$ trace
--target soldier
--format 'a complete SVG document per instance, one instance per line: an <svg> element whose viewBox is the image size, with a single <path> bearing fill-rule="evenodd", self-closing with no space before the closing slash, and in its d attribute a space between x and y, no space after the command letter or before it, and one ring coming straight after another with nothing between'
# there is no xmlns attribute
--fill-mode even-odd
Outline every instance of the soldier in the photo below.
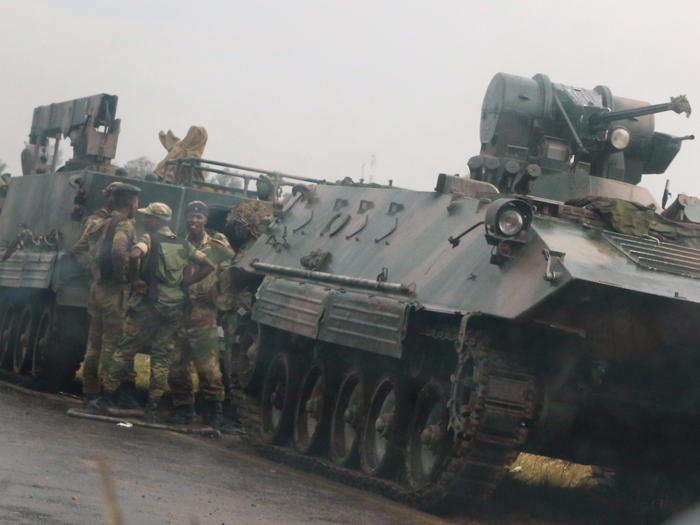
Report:
<svg viewBox="0 0 700 525"><path fill-rule="evenodd" d="M120 378L125 374L129 360L144 346L151 345L151 372L148 401L144 414L144 421L154 422L158 405L162 396L171 362L171 353L173 349L173 336L184 319L189 303L186 287L199 282L215 270L214 264L201 252L195 249L188 241L176 237L167 226L172 216L171 208L162 203L152 203L146 208L137 210L143 215L144 233L131 251L130 262L132 289L123 337L104 380L104 393L89 404L90 408L104 412L112 406L111 395L118 387ZM191 262L200 266L188 276L184 276L184 269Z"/></svg>
<svg viewBox="0 0 700 525"><path fill-rule="evenodd" d="M129 184L113 183L103 192L109 200L106 206L88 218L81 237L72 250L77 259L90 270L92 279L88 310L91 317L87 346L83 367L83 392L86 405L99 393L103 377L110 364L122 335L122 329L126 313L126 301L128 294L127 271L129 253L134 243L134 227L132 219L138 207L138 195L141 189ZM132 408L136 403L134 396L133 360L126 372L121 385L120 408Z"/></svg>
<svg viewBox="0 0 700 525"><path fill-rule="evenodd" d="M188 233L187 240L196 248L205 254L216 265L217 270L206 278L188 289L192 305L192 312L181 327L176 333L174 359L168 379L175 409L166 419L167 423L190 424L195 416L193 386L189 365L193 361L199 377L199 387L205 401L204 423L225 433L236 433L234 425L223 417L222 402L225 397L219 360L219 341L217 325L217 308L213 301L212 292L218 277L235 256L225 236L219 233L209 233L205 229L209 212L207 206L203 202L195 201L187 205L184 211L186 229ZM186 276L194 270L195 266L191 264L185 269Z"/></svg>
<svg viewBox="0 0 700 525"><path fill-rule="evenodd" d="M252 342L248 335L250 331L253 293L249 291L242 291L232 294L220 286L217 301L218 307L226 312L223 318L223 322L226 344L226 352L222 360L229 365L224 367L225 373L224 382L227 388L227 399L232 398L231 389L239 386L237 376L238 355ZM232 209L228 217L228 224L232 226L239 247L232 263L234 265L242 258L246 250L255 242L265 229L268 212L264 205L256 201L252 201L240 205Z"/></svg>

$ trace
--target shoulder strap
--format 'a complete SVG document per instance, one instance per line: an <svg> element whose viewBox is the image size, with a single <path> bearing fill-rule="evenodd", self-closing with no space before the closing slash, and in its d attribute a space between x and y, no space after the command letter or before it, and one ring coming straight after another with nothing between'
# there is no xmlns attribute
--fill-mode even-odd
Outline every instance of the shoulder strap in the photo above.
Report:
<svg viewBox="0 0 700 525"><path fill-rule="evenodd" d="M145 263L141 271L141 278L148 284L148 292L145 300L151 302L155 302L158 297L158 280L157 275L158 263L162 250L160 242L160 238L164 236L155 232L149 234L150 238L150 248L146 257Z"/></svg>
<svg viewBox="0 0 700 525"><path fill-rule="evenodd" d="M101 281L106 281L114 279L114 270L112 262L112 250L114 237L117 226L128 219L121 217L112 217L108 225L98 259L98 264L100 272L100 277Z"/></svg>

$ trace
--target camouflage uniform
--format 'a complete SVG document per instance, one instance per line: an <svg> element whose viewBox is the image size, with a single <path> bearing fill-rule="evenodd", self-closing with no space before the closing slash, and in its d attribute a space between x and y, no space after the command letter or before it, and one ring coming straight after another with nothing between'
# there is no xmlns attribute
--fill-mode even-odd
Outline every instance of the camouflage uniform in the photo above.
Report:
<svg viewBox="0 0 700 525"><path fill-rule="evenodd" d="M222 299L219 307L225 311L222 320L222 326L225 337L225 355L221 356L223 361L229 363L224 381L228 390L238 385L238 356L244 350L243 346L247 343L242 340L251 323L250 317L252 310L253 292L245 291ZM237 264L247 249L255 243L256 239L251 239L240 247L231 265Z"/></svg>
<svg viewBox="0 0 700 525"><path fill-rule="evenodd" d="M88 218L80 238L73 249L73 253L81 264L90 269L92 280L90 290L88 311L91 317L88 341L83 368L83 392L87 395L94 395L99 392L104 375L108 369L121 337L126 311L126 302L128 295L126 272L129 251L134 243L134 223L117 212L110 213L103 208ZM99 261L100 254L109 225L114 218L122 218L115 228L112 246L112 257L114 273L110 279L101 279ZM133 359L127 362L122 379L134 378Z"/></svg>
<svg viewBox="0 0 700 525"><path fill-rule="evenodd" d="M161 252L158 256L156 276L157 280L157 297L153 298L155 291L151 289L152 294L145 297L133 291L129 299L129 313L123 329L124 333L107 375L104 379L104 392L114 392L118 386L120 377L126 372L130 360L146 345L151 345L151 371L149 391L149 399L156 400L162 396L171 362L171 353L173 349L173 336L180 325L184 317L186 295L182 285L185 267L191 262L200 265L207 257L186 241L180 242L167 226L163 226L155 232L164 240L160 240ZM150 234L144 234L135 246L141 249L146 257L155 255L149 251L152 245ZM162 242L167 240L175 242Z"/></svg>
<svg viewBox="0 0 700 525"><path fill-rule="evenodd" d="M221 290L221 294L217 302L218 307L225 311L222 324L224 329L225 337L226 355L222 356L224 361L230 363L225 380L228 394L231 388L238 386L238 369L239 357L249 346L252 341L246 339L252 325L251 317L253 298L253 292L247 291L232 294L225 290ZM231 210L227 220L228 224L245 233L236 235L245 236L246 240L239 249L232 265L237 264L248 248L252 246L266 228L263 221L269 214L268 209L258 201L251 201L235 207Z"/></svg>
<svg viewBox="0 0 700 525"><path fill-rule="evenodd" d="M230 263L234 255L226 237L219 233L209 234L205 231L203 238L197 249L204 253L216 266L216 271L203 280L188 289L192 306L192 312L177 332L174 341L173 365L170 370L169 385L175 406L194 405L193 387L189 364L193 361L199 377L199 387L206 401L223 401L225 397L221 371L219 364L219 340L217 326L217 309L212 299L211 292L220 274ZM194 269L190 264L185 271L186 275Z"/></svg>

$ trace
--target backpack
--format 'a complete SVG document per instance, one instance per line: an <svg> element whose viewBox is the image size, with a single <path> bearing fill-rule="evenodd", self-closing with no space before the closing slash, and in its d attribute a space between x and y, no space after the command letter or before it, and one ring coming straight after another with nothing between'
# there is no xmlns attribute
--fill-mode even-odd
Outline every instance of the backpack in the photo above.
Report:
<svg viewBox="0 0 700 525"><path fill-rule="evenodd" d="M114 274L114 268L112 260L112 251L113 243L116 227L127 219L123 217L112 217L108 226L98 258L98 265L100 273L100 281L113 281L115 277Z"/></svg>
<svg viewBox="0 0 700 525"><path fill-rule="evenodd" d="M157 274L158 262L163 255L161 243L176 244L182 245L185 250L189 250L189 245L188 241L176 237L174 239L166 235L156 232L149 234L151 239L151 246L141 273L141 278L148 284L148 291L143 301L149 305L155 305L158 299L159 283ZM184 309L186 316L192 312L192 307L188 291L184 285L184 278L181 284L185 296L184 303Z"/></svg>

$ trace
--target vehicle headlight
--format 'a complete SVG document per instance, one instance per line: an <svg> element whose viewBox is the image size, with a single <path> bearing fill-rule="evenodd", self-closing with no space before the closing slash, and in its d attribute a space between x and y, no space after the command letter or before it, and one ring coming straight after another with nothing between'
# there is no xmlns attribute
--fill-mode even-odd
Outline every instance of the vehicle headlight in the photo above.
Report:
<svg viewBox="0 0 700 525"><path fill-rule="evenodd" d="M523 216L516 209L508 209L501 213L498 219L498 228L503 235L507 237L511 237L514 236L522 229L524 222Z"/></svg>
<svg viewBox="0 0 700 525"><path fill-rule="evenodd" d="M629 131L621 127L619 127L612 130L610 137L610 142L613 147L619 150L622 150L627 147L630 141L630 135Z"/></svg>
<svg viewBox="0 0 700 525"><path fill-rule="evenodd" d="M519 242L524 241L530 226L532 219L532 210L527 202L519 199L509 198L501 198L491 203L487 209L485 218L486 236L490 244L498 244L499 240L507 239Z"/></svg>

